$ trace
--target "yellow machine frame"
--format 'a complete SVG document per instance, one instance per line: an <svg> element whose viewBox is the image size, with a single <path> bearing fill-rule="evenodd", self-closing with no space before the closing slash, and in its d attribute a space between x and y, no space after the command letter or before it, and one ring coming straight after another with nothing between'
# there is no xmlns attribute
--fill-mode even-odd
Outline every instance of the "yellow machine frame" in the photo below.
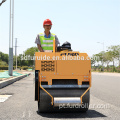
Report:
<svg viewBox="0 0 120 120"><path fill-rule="evenodd" d="M78 53L80 57L81 56L84 56L84 58L89 58L87 54L86 53L82 53L70 51L65 50L67 51L56 52L55 44L55 40L54 39L53 46L53 51L52 53L48 52L36 52L35 55L36 58L39 57L47 56L45 57L49 56L51 59L51 60L38 60L36 59L35 64L35 70L36 70L40 71L38 74L39 79L38 90L39 90L39 87L47 93L51 98L51 102L52 106L54 104L53 97L47 90L46 92L46 89L42 87L41 83L43 82L47 82L48 85L52 85L52 79L77 79L77 83L80 87L81 86L83 82L88 82L89 84L89 86L84 93L80 96L81 102L82 105L82 100L83 96L87 93L91 86L91 62L90 58L89 60L52 60L52 58L54 56L59 56L59 58L62 58L61 53L69 53L74 54ZM42 71L41 72L41 67L42 63L39 61L50 61L54 62L54 67L55 65L54 71L49 72L47 71ZM39 99L39 91L38 92L38 101ZM81 69L82 67L82 71Z"/></svg>

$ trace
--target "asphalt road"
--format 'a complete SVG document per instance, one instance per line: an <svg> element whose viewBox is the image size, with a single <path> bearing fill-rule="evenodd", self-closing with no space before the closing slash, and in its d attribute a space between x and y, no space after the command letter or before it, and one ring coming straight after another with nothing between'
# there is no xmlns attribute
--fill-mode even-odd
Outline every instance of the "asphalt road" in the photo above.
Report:
<svg viewBox="0 0 120 120"><path fill-rule="evenodd" d="M31 75L4 88L0 89L0 95L5 95L3 94L12 95L4 102L0 102L0 120L29 120L27 119L32 120L39 119L43 120L54 119L68 119L75 120L73 119L87 120L91 119L92 120L119 120L120 118L120 76L112 76L104 75L101 73L97 73L99 74L93 74L92 77L91 99L90 104L90 110L85 113L46 113L38 114L37 109L37 103L38 102L34 101L34 88L33 75Z"/></svg>

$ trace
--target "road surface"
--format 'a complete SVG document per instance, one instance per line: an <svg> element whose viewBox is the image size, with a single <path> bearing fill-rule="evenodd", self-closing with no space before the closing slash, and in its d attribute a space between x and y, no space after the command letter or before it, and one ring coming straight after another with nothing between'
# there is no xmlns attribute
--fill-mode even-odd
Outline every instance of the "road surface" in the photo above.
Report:
<svg viewBox="0 0 120 120"><path fill-rule="evenodd" d="M4 101L0 102L0 120L29 120L27 119L32 120L36 119L43 120L64 119L62 120L68 119L73 120L77 119L84 120L119 120L120 118L120 76L115 76L105 75L102 73L93 73L92 76L92 84L91 93L90 110L85 113L44 113L38 114L37 109L37 103L38 102L34 101L34 86L33 75L31 75L4 88L0 89L0 99ZM3 97L8 98L5 102ZM5 94L9 96L4 96Z"/></svg>

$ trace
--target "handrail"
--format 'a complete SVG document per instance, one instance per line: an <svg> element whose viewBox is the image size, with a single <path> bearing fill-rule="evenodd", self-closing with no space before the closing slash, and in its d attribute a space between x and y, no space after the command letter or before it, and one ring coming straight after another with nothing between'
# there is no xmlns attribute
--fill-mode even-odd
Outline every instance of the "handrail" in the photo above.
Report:
<svg viewBox="0 0 120 120"><path fill-rule="evenodd" d="M53 52L55 52L56 51L55 40L54 38L53 43Z"/></svg>

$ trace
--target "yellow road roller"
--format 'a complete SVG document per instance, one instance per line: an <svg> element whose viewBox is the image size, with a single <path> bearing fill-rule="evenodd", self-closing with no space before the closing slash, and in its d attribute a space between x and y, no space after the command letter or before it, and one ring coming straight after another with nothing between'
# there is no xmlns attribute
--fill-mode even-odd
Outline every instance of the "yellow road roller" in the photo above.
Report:
<svg viewBox="0 0 120 120"><path fill-rule="evenodd" d="M55 112L78 111L85 112L88 110L89 106L90 97L91 79L91 61L87 54L88 53L81 53L77 51L73 51L71 48L71 44L68 42L65 43L61 46L55 47L55 41L54 39L53 46L53 51L51 52L36 52L35 55L35 101L38 101L38 112Z"/></svg>

